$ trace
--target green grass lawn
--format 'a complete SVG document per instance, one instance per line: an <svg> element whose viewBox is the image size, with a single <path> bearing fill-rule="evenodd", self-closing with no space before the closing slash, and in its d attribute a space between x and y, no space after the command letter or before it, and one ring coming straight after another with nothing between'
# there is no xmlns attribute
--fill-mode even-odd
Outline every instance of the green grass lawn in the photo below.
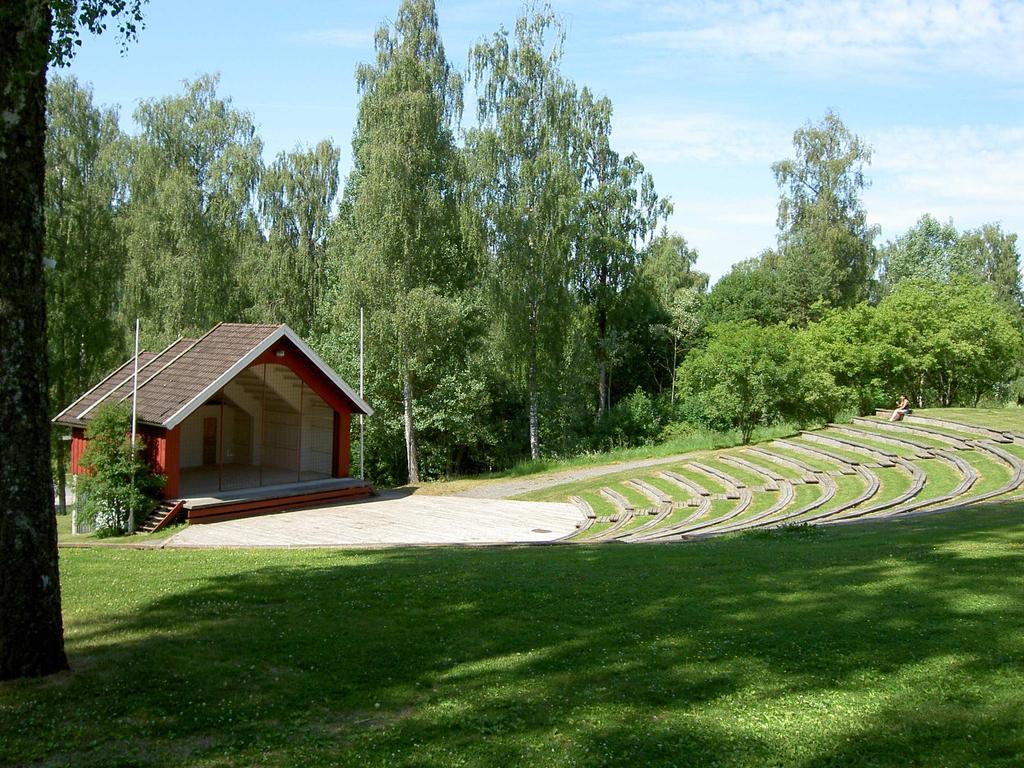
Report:
<svg viewBox="0 0 1024 768"><path fill-rule="evenodd" d="M917 460L913 463L928 475L925 484L919 494L919 499L937 498L954 490L963 479L962 475L950 464L940 459L929 459L927 460Z"/></svg>
<svg viewBox="0 0 1024 768"><path fill-rule="evenodd" d="M782 513L784 514L795 511L819 499L825 492L825 487L821 484L801 484L796 486L793 500ZM799 517L785 521L788 525L799 521ZM808 514L815 514L825 506L817 508ZM838 481L840 478L834 478Z"/></svg>
<svg viewBox="0 0 1024 768"><path fill-rule="evenodd" d="M959 454L963 459L972 465L979 475L977 480L970 490L967 495L974 496L993 491L1005 485L1011 479L1011 471L1005 464L988 454L981 451L970 451Z"/></svg>
<svg viewBox="0 0 1024 768"><path fill-rule="evenodd" d="M870 470L879 478L880 487L876 495L864 504L870 506L880 501L890 500L902 495L909 490L912 483L911 475L900 466L885 468L874 468Z"/></svg>
<svg viewBox="0 0 1024 768"><path fill-rule="evenodd" d="M695 452L716 450L742 445L741 433L736 430L728 432L709 432L699 431L689 435L673 438L657 444L615 449L607 452L593 452L567 458L546 458L535 461L527 460L519 463L508 469L464 478L455 477L423 484L421 492L442 494L484 481L516 478L578 468L637 460L666 457ZM797 431L797 426L786 424L755 428L751 441L757 443L794 435Z"/></svg>
<svg viewBox="0 0 1024 768"><path fill-rule="evenodd" d="M588 491L577 494L589 504L594 512L598 517L614 515L617 510L615 506L606 498L595 491Z"/></svg>
<svg viewBox="0 0 1024 768"><path fill-rule="evenodd" d="M667 495L675 502L685 503L696 495L689 493L680 486L669 480L653 475L648 475L643 478L647 483L661 491Z"/></svg>
<svg viewBox="0 0 1024 768"><path fill-rule="evenodd" d="M720 461L719 456L703 459L700 463L715 469L729 477L751 488L764 485L768 480L748 469L736 466Z"/></svg>
<svg viewBox="0 0 1024 768"><path fill-rule="evenodd" d="M670 489L670 495L681 500L688 498L685 491L669 482L657 478L658 473L667 470L675 472L695 482L711 493L723 493L724 487L712 478L681 465L659 465L650 467L604 475L545 488L514 496L516 500L564 502L570 495L581 495L589 499L588 493L596 493L601 487L610 487L631 499L635 499L638 507L648 507L655 504L637 490L621 484L628 479L642 479L660 488ZM707 457L702 454L696 454L693 460L702 461Z"/></svg>
<svg viewBox="0 0 1024 768"><path fill-rule="evenodd" d="M67 642L73 673L0 685L0 764L63 766L682 766L1018 766L1024 757L1024 509L1004 503L963 513L904 521L738 535L694 544L347 551L273 551L63 550L62 565Z"/></svg>
<svg viewBox="0 0 1024 768"><path fill-rule="evenodd" d="M734 454L738 457L751 464L790 480L798 480L802 478L805 473L801 472L782 464L771 461L753 453L745 452Z"/></svg>
<svg viewBox="0 0 1024 768"><path fill-rule="evenodd" d="M787 524L795 524L800 522L808 516L817 516L827 512L838 510L842 506L860 496L866 489L866 482L860 475L835 476L832 479L836 485L836 492L831 500L805 514L788 521ZM824 492L824 488L820 485L806 485L797 487L799 503L795 507L802 506L821 496ZM799 496L802 490L806 496Z"/></svg>
<svg viewBox="0 0 1024 768"><path fill-rule="evenodd" d="M847 434L828 429L820 432L823 436L855 443L855 444L883 454L892 454L906 458L912 458L917 454L918 450L910 446L891 444L875 439L874 435L867 433ZM892 438L898 438L899 434L893 433Z"/></svg>
<svg viewBox="0 0 1024 768"><path fill-rule="evenodd" d="M992 429L1024 432L1024 408L1016 407L1009 407L1000 409L980 408L932 408L915 410L915 414L924 417L948 420Z"/></svg>
<svg viewBox="0 0 1024 768"><path fill-rule="evenodd" d="M839 461L822 456L811 456L796 450L792 450L784 447L769 446L764 449L785 458L792 460L821 472L829 472L837 469L841 466ZM789 442L797 443L792 438Z"/></svg>
<svg viewBox="0 0 1024 768"><path fill-rule="evenodd" d="M824 452L846 460L850 463L858 463L862 464L872 462L873 458L869 455L853 449L849 447L843 447L824 444L798 437L790 440L793 444L801 446L808 449L820 452ZM810 464L810 460L804 462Z"/></svg>
<svg viewBox="0 0 1024 768"><path fill-rule="evenodd" d="M926 448L931 448L943 450L950 450L951 446L941 440L922 432L913 433L894 430L885 430L884 428L869 426L862 424L853 424L853 428L865 431L865 435L876 435L889 437L902 440L916 444ZM908 421L901 425L911 428L916 426Z"/></svg>

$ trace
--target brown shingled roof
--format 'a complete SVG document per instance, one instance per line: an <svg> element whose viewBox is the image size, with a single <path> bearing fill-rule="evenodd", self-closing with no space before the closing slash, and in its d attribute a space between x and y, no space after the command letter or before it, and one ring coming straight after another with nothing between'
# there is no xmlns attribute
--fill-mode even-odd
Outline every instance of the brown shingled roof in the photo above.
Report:
<svg viewBox="0 0 1024 768"><path fill-rule="evenodd" d="M59 423L71 426L84 426L85 422L80 416L83 412L89 413L93 408L126 382L130 385L134 370L133 362L135 358L131 358L116 369L91 389L65 408L54 420ZM139 354L140 377L142 372L158 355L152 352L143 350Z"/></svg>
<svg viewBox="0 0 1024 768"><path fill-rule="evenodd" d="M198 340L180 339L159 354L140 352L137 412L139 422L159 426L172 426L183 418L182 411L223 378L244 366L247 357L251 357L275 339L286 335L299 345L316 364L323 369L353 403L357 412L372 413L370 408L285 326L221 323ZM73 403L54 419L55 423L77 427L85 426L98 404L130 401L132 393L133 360L129 360L95 387Z"/></svg>
<svg viewBox="0 0 1024 768"><path fill-rule="evenodd" d="M162 424L224 374L241 359L281 326L274 325L220 324L196 342L187 350L145 381L140 381L138 393L138 419L145 423Z"/></svg>

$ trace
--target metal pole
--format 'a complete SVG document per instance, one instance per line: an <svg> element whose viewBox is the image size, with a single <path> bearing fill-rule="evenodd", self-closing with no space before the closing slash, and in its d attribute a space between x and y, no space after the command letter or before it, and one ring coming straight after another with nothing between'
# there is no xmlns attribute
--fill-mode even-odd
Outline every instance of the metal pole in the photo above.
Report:
<svg viewBox="0 0 1024 768"><path fill-rule="evenodd" d="M132 486L132 493L129 499L128 533L134 533L134 507L133 503L135 474L134 470L135 456L137 416L138 365L139 351L140 321L137 317L135 325L134 352L134 365L131 420L131 446L132 468L131 480Z"/></svg>
<svg viewBox="0 0 1024 768"><path fill-rule="evenodd" d="M359 332L359 394L361 400L364 395L364 333L363 308L361 305L360 309ZM365 480L364 465L364 414L360 413L359 418L360 442L360 479Z"/></svg>
<svg viewBox="0 0 1024 768"><path fill-rule="evenodd" d="M300 389L299 410L298 423L297 446L297 470L296 482L301 482L302 441L303 409L304 382L300 377Z"/></svg>

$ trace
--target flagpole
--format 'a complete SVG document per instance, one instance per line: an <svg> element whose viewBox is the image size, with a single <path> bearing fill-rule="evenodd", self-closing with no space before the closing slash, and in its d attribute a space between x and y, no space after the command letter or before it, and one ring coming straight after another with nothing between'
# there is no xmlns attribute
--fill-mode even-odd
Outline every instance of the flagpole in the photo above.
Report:
<svg viewBox="0 0 1024 768"><path fill-rule="evenodd" d="M364 307L360 306L359 321L359 394L361 400L364 396L364 331L363 308ZM365 481L364 464L364 414L360 413L359 418L360 442L360 479Z"/></svg>
<svg viewBox="0 0 1024 768"><path fill-rule="evenodd" d="M134 367L131 416L131 450L132 472L132 492L129 499L128 533L134 533L134 506L133 502L134 496L134 475L136 436L137 414L138 365L139 349L140 321L137 317L135 325L134 352Z"/></svg>

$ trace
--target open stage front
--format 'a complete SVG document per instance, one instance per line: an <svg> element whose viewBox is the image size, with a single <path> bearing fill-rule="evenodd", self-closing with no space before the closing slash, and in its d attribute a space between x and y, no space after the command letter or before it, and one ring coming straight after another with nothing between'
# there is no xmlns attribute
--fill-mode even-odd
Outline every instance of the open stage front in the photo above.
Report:
<svg viewBox="0 0 1024 768"><path fill-rule="evenodd" d="M198 495L184 499L184 509L189 523L207 523L324 504L331 502L364 498L372 493L373 489L368 483L357 478L323 478L283 484L244 488L231 491L212 492L208 495Z"/></svg>
<svg viewBox="0 0 1024 768"><path fill-rule="evenodd" d="M306 470L301 473L288 469L231 464L221 468L213 467L183 468L181 472L181 497L188 500L198 497L238 496L243 493L250 493L266 487L302 484L312 481L331 479L330 474Z"/></svg>
<svg viewBox="0 0 1024 768"><path fill-rule="evenodd" d="M183 498L229 491L336 477L340 474L336 469L340 449L347 453L347 425L338 424L332 408L297 375L285 366L264 364L245 369L186 418L180 426L180 475L179 496Z"/></svg>

